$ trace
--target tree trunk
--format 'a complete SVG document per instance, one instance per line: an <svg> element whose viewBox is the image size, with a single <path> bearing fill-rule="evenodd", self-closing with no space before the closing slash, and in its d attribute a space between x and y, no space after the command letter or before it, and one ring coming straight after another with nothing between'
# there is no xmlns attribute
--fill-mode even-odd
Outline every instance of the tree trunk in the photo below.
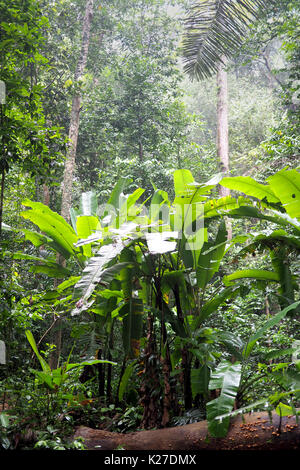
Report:
<svg viewBox="0 0 300 470"><path fill-rule="evenodd" d="M65 163L62 190L61 215L68 223L70 219L70 211L72 204L72 195L73 177L75 166L76 153L79 129L79 120L81 100L80 92L76 92L73 98L69 131L69 141ZM77 65L74 78L75 84L83 75L87 60L90 37L90 30L93 13L94 0L87 0L86 4L85 13L83 24L82 42L81 53ZM60 319L57 323L57 328L53 341L56 346L55 350L51 356L50 361L52 368L57 368L59 357L61 353L62 339L61 323ZM65 264L65 260L58 256L58 261L63 267Z"/></svg>
<svg viewBox="0 0 300 470"><path fill-rule="evenodd" d="M5 171L6 170L2 169L1 174L1 180L0 199L0 236L1 238L2 231L3 215L4 197L5 176Z"/></svg>
<svg viewBox="0 0 300 470"><path fill-rule="evenodd" d="M65 162L64 175L63 180L62 193L61 214L64 219L68 221L70 220L70 210L72 203L72 191L73 177L75 166L76 153L79 128L79 121L81 101L81 96L80 92L76 92L73 98L69 131L69 144ZM81 53L78 61L74 79L76 83L83 75L87 60L90 37L90 31L93 12L94 0L87 0L86 4L85 15L83 23L83 29Z"/></svg>
<svg viewBox="0 0 300 470"><path fill-rule="evenodd" d="M145 350L142 358L144 363L144 369L142 379L142 384L140 390L140 404L144 410L141 425L142 428L149 429L160 426L161 420L160 399L161 393L161 389L159 377L158 356L157 358L156 344L154 332L153 318L150 312L147 319L148 326L147 337Z"/></svg>
<svg viewBox="0 0 300 470"><path fill-rule="evenodd" d="M193 400L192 396L191 379L191 355L187 345L184 345L181 351L182 357L183 380L184 402L185 410L192 409ZM184 315L181 307L179 289L177 285L173 289L178 318L182 325L184 324Z"/></svg>
<svg viewBox="0 0 300 470"><path fill-rule="evenodd" d="M229 150L228 127L228 95L227 72L225 69L226 63L219 65L217 75L217 153L221 170L224 175L228 175L229 171ZM220 196L227 196L229 192L228 188L220 187Z"/></svg>
<svg viewBox="0 0 300 470"><path fill-rule="evenodd" d="M223 176L229 176L229 141L228 118L228 93L227 72L225 68L227 63L227 59L223 57L223 63L220 63L218 67L217 78L217 152L219 164ZM230 191L227 187L220 186L220 197L225 197L230 195ZM232 239L232 229L230 220L225 218L228 235L228 239Z"/></svg>
<svg viewBox="0 0 300 470"><path fill-rule="evenodd" d="M299 450L300 442L300 427L294 416L280 418L277 414L273 412L271 421L267 412L259 412L236 417L232 421L227 436L223 438L208 438L207 422L203 421L177 427L135 432L126 434L116 433L93 429L82 426L77 429L74 438L81 437L85 439L84 443L89 450L113 450L120 446L125 450L166 450L170 451L225 450L234 450L238 451L245 450L261 451L278 450Z"/></svg>

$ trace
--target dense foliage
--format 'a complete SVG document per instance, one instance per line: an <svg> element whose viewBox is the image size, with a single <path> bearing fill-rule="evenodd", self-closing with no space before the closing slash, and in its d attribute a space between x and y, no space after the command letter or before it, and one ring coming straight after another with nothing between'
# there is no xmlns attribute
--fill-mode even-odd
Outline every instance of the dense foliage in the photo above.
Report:
<svg viewBox="0 0 300 470"><path fill-rule="evenodd" d="M195 8L187 1L143 0L94 2L86 68L78 80L75 73L82 54L82 34L86 2L82 0L14 0L0 3L0 45L1 49L0 88L0 163L1 183L0 228L0 445L5 449L84 449L84 442L68 439L78 424L117 432L173 426L206 419L210 436L225 437L231 416L251 410L275 410L281 416L298 414L300 396L299 327L300 176L299 171L299 20L297 1L282 0L260 10L262 2L241 2L234 12L222 8L229 2L220 2L213 28L200 16L201 37L209 37L207 48L220 56L214 37L218 28L247 27L247 36L237 52L228 35L224 43L220 34L221 52L228 52L230 176L220 174L215 141L217 133L215 77L193 82L183 71L182 56L191 45L191 17L183 21L187 12L200 11L218 2L198 2ZM77 150L72 190L73 201L69 221L60 216L64 160L67 153L72 101L79 95L81 100ZM215 74L210 55L205 55L205 65L197 63L199 77ZM233 18L244 9L248 11L241 23ZM227 197L219 197L220 187L229 189ZM247 16L254 3L256 18Z"/></svg>

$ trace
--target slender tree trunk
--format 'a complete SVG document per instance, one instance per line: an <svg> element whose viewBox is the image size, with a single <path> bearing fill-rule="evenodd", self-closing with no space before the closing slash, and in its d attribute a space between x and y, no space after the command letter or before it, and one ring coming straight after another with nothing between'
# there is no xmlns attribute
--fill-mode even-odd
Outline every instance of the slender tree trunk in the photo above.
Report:
<svg viewBox="0 0 300 470"><path fill-rule="evenodd" d="M223 64L221 63L218 68L217 77L217 152L220 168L223 176L229 176L229 141L228 118L228 93L227 72L225 68L227 63L227 59L223 57ZM232 239L232 229L230 220L226 219L226 224L228 235L228 239ZM225 197L230 195L230 190L220 185L220 196Z"/></svg>
<svg viewBox="0 0 300 470"><path fill-rule="evenodd" d="M70 209L72 205L72 195L73 177L75 166L76 153L79 129L79 121L81 101L81 96L80 92L76 92L73 98L69 130L69 143L65 163L64 173L62 187L61 215L66 221L70 221ZM90 39L90 31L93 13L94 0L86 0L86 6L83 27L81 53L77 65L74 78L75 84L82 77L86 66ZM58 359L61 353L62 339L61 320L58 320L53 343L57 346L50 359L51 367L56 368L58 363ZM59 256L57 261L64 266L66 261Z"/></svg>
<svg viewBox="0 0 300 470"><path fill-rule="evenodd" d="M148 325L147 340L143 359L144 363L144 367L142 383L140 390L140 397L141 395L140 403L144 408L141 427L145 429L149 429L159 427L161 422L160 403L161 387L159 378L158 361L154 331L153 318L150 312L147 319Z"/></svg>
<svg viewBox="0 0 300 470"><path fill-rule="evenodd" d="M184 397L184 401L185 409L187 410L191 408L193 403L191 384L191 355L189 351L188 346L185 345L181 350L182 358L183 380ZM180 296L178 286L176 286L173 291L174 292L175 300L177 311L178 318L181 323L184 324L184 317L180 301Z"/></svg>
<svg viewBox="0 0 300 470"><path fill-rule="evenodd" d="M45 182L43 185L43 204L48 205L46 206L50 207L50 192L49 187Z"/></svg>
<svg viewBox="0 0 300 470"><path fill-rule="evenodd" d="M5 177L5 171L6 170L2 169L1 174L1 181L0 200L0 236L1 238L2 230L3 213L4 197Z"/></svg>
<svg viewBox="0 0 300 470"><path fill-rule="evenodd" d="M99 363L98 366L98 393L99 397L104 397L105 395L105 364ZM102 350L100 349L99 348L97 358L100 359L102 359Z"/></svg>
<svg viewBox="0 0 300 470"><path fill-rule="evenodd" d="M112 401L112 366L111 364L107 364L107 374L106 395L106 399L107 403L111 403ZM111 351L113 350L114 336L114 320L112 323L110 335L109 340L109 345L107 359L112 362L112 356Z"/></svg>
<svg viewBox="0 0 300 470"><path fill-rule="evenodd" d="M217 153L221 170L225 177L229 172L229 150L228 127L228 95L227 72L225 69L226 64L220 64L218 69L217 76ZM227 196L229 192L228 188L220 187L220 196Z"/></svg>
<svg viewBox="0 0 300 470"><path fill-rule="evenodd" d="M70 219L70 210L72 203L72 189L73 177L75 166L76 153L79 129L79 121L81 101L81 93L77 91L73 98L69 131L69 144L65 162L62 193L61 214L68 222ZM82 47L75 74L75 83L83 76L84 70L86 66L90 39L90 31L93 13L94 0L87 0L83 24Z"/></svg>

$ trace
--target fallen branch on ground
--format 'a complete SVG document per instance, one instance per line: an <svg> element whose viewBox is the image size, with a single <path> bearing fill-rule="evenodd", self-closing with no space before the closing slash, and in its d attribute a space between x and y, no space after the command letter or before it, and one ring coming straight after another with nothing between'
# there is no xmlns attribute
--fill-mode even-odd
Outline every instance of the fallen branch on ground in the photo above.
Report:
<svg viewBox="0 0 300 470"><path fill-rule="evenodd" d="M118 447L127 450L300 450L300 426L296 421L295 415L281 418L274 412L270 417L268 413L258 412L233 418L226 438L212 438L207 436L207 422L203 421L182 426L153 430L144 430L125 434L93 429L82 426L77 429L74 438L82 437L88 450L113 450Z"/></svg>

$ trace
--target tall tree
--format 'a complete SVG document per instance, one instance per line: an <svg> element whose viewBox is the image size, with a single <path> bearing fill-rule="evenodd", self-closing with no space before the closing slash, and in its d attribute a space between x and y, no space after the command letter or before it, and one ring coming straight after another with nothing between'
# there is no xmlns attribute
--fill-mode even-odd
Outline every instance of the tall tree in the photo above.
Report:
<svg viewBox="0 0 300 470"><path fill-rule="evenodd" d="M76 153L79 129L79 124L81 101L81 94L79 86L79 82L83 76L87 61L89 47L91 26L93 14L94 0L87 0L85 8L85 12L82 31L82 44L81 51L74 77L75 84L78 85L78 89L75 93L72 101L72 105L69 130L69 145L65 163L64 178L63 176L62 191L61 214L65 220L70 220L70 210L72 203L72 195L73 177L75 166Z"/></svg>
<svg viewBox="0 0 300 470"><path fill-rule="evenodd" d="M226 65L226 60L224 57L224 64L219 64L217 75L217 151L218 159L220 163L221 170L223 174L228 176L229 170L229 148L228 125L228 89ZM220 187L220 193L221 197L229 195L229 189Z"/></svg>
<svg viewBox="0 0 300 470"><path fill-rule="evenodd" d="M75 167L77 145L79 130L79 126L81 103L80 81L83 76L87 62L90 39L90 35L94 4L94 0L86 0L85 12L83 21L81 51L77 64L74 77L75 87L75 92L72 100L72 104L69 129L69 142L68 144L62 186L61 216L68 221L70 220L70 211L72 204L72 198L73 178ZM56 368L58 364L62 346L62 329L61 318L55 318L56 328L53 332L52 340L56 347L52 352L50 359L51 368ZM61 255L58 255L57 258L61 265L65 266L65 261Z"/></svg>
<svg viewBox="0 0 300 470"><path fill-rule="evenodd" d="M196 2L191 8L185 23L185 33L183 39L182 51L185 71L191 78L200 80L217 72L217 153L223 175L229 174L228 119L228 92L226 67L227 61L243 42L246 28L257 14L264 1L260 0L251 1L245 0L230 1L226 0L206 0ZM220 188L221 197L229 194L229 190L225 190ZM227 220L228 236L231 239L231 226Z"/></svg>

